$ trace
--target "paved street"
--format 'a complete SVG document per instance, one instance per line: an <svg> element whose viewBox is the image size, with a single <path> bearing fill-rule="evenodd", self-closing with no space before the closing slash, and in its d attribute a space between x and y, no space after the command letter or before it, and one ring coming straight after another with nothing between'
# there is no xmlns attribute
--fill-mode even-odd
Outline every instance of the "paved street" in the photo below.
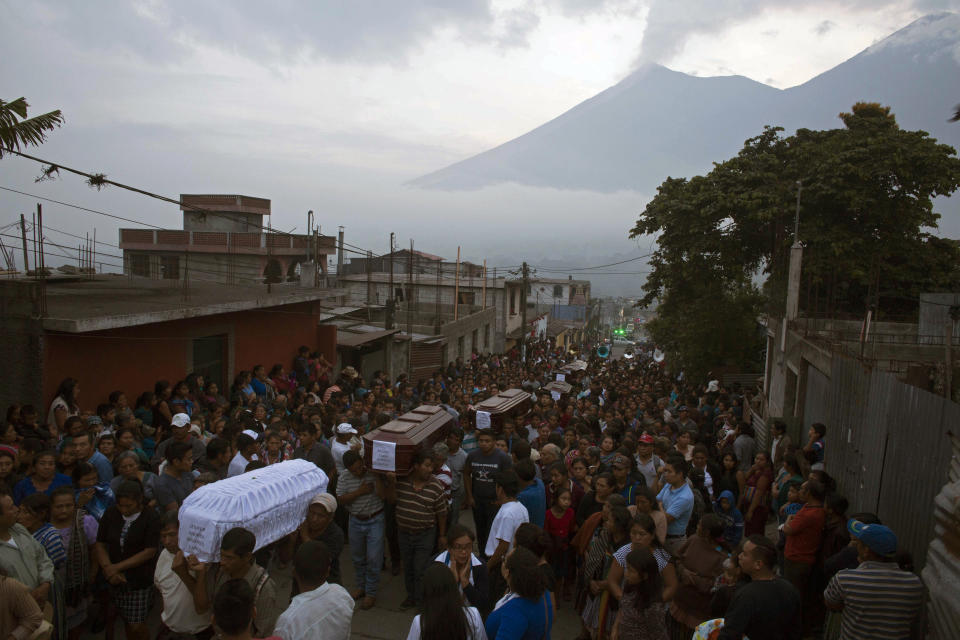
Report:
<svg viewBox="0 0 960 640"><path fill-rule="evenodd" d="M367 639L389 639L406 638L411 621L416 613L414 610L401 611L400 604L406 596L402 576L392 576L388 569L381 574L381 584L376 608L365 611L357 609L353 617L352 638ZM579 619L569 603L564 603L559 611L552 635L553 640L571 640L579 634L580 628ZM345 585L349 589L353 587L353 570L348 547L345 549L341 557L341 568ZM473 528L471 511L461 511L461 523Z"/></svg>

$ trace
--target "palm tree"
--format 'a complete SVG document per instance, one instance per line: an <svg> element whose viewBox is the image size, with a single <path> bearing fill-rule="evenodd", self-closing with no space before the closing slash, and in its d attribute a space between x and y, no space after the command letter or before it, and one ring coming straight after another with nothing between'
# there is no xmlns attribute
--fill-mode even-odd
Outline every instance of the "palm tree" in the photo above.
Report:
<svg viewBox="0 0 960 640"><path fill-rule="evenodd" d="M21 150L21 146L38 146L45 141L47 133L62 125L64 121L61 111L57 110L30 118L26 117L28 105L25 98L21 97L10 102L0 101L0 159L4 156L5 152Z"/></svg>

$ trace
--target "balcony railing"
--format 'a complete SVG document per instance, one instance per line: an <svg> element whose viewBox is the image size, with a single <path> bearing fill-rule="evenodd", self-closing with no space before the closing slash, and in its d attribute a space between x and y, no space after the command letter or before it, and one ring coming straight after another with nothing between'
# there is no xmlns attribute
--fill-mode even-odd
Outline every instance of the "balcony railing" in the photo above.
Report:
<svg viewBox="0 0 960 640"><path fill-rule="evenodd" d="M120 249L191 251L213 253L248 253L265 254L269 253L286 254L303 254L312 252L314 236L271 233L168 230L120 229ZM332 236L320 236L316 238L319 253L326 255L335 253L336 239Z"/></svg>

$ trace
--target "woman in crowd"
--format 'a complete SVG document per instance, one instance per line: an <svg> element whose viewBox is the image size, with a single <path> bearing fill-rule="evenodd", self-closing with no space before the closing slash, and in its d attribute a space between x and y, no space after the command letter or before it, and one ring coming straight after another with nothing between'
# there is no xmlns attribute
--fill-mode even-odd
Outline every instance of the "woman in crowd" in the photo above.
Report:
<svg viewBox="0 0 960 640"><path fill-rule="evenodd" d="M71 640L77 640L82 630L81 624L85 621L89 599L88 591L98 570L95 556L92 552L97 539L98 523L93 517L75 508L74 493L70 487L61 487L53 492L51 499L51 524L59 535L66 553L62 574L57 577L62 579L65 608L64 612L65 626Z"/></svg>
<svg viewBox="0 0 960 640"><path fill-rule="evenodd" d="M654 492L650 487L644 486L638 486L636 492L636 500L635 505L628 505L632 517L642 513L648 515L653 519L656 529L656 536L661 545L666 541L667 525L666 515L660 510L658 501Z"/></svg>
<svg viewBox="0 0 960 640"><path fill-rule="evenodd" d="M116 454L113 460L114 468L118 467L122 456L126 452L131 452L135 454L138 461L138 465L149 467L149 458L137 440L137 433L135 428L124 426L119 429L115 434L116 442Z"/></svg>
<svg viewBox="0 0 960 640"><path fill-rule="evenodd" d="M107 509L114 504L114 493L109 484L105 482L99 482L97 470L88 462L78 462L73 472L73 485L75 489L77 506L85 511L99 521Z"/></svg>
<svg viewBox="0 0 960 640"><path fill-rule="evenodd" d="M779 508L787 503L787 495L790 484L798 482L803 483L803 477L796 454L787 452L783 456L783 460L782 465L774 481L772 494L773 496L773 508L775 513L779 513Z"/></svg>
<svg viewBox="0 0 960 640"><path fill-rule="evenodd" d="M497 604L494 610L487 619L485 626L488 638L499 640L540 640L550 637L553 621L553 613L554 609L550 592L546 590L541 572L537 570L538 560L534 554L526 549L519 547L509 553L501 566L501 571L509 591Z"/></svg>
<svg viewBox="0 0 960 640"><path fill-rule="evenodd" d="M22 479L16 472L16 455L13 450L7 447L0 447L0 489L8 493L13 494L13 490L17 483Z"/></svg>
<svg viewBox="0 0 960 640"><path fill-rule="evenodd" d="M26 496L37 492L44 493L49 496L57 487L68 486L72 484L71 478L56 471L57 453L49 450L38 453L35 458L32 473L15 485L13 495L15 503L19 505Z"/></svg>
<svg viewBox="0 0 960 640"><path fill-rule="evenodd" d="M747 475L744 491L741 500L741 510L744 514L745 525L744 536L756 534L763 535L770 508L770 492L773 479L773 473L770 463L769 454L764 451L759 451L754 458L754 464Z"/></svg>
<svg viewBox="0 0 960 640"><path fill-rule="evenodd" d="M746 480L746 476L743 472L739 470L739 461L733 450L728 450L723 453L721 473L715 484L714 488L716 496L725 491L730 491L734 496L735 504L739 504L739 499L743 492Z"/></svg>
<svg viewBox="0 0 960 640"><path fill-rule="evenodd" d="M571 481L580 488L584 495L593 488L593 479L588 473L588 461L584 456L579 456L574 459L570 465Z"/></svg>
<svg viewBox="0 0 960 640"><path fill-rule="evenodd" d="M31 533L34 538L44 549L47 555L54 564L55 578L50 594L50 599L53 609L54 629L58 631L66 630L65 624L66 620L64 602L63 581L66 556L65 549L62 539L56 529L49 523L51 507L51 498L44 493L34 493L24 499L19 508L19 523ZM65 638L65 632L57 634L61 638Z"/></svg>
<svg viewBox="0 0 960 640"><path fill-rule="evenodd" d="M78 381L72 378L66 378L60 384L57 392L50 406L47 418L48 428L53 436L63 433L64 423L68 417L80 415L80 410L78 402L80 393L80 387Z"/></svg>
<svg viewBox="0 0 960 640"><path fill-rule="evenodd" d="M264 437L264 444L260 454L260 459L267 465L278 463L290 458L285 448L283 439L280 434L274 430L269 430Z"/></svg>
<svg viewBox="0 0 960 640"><path fill-rule="evenodd" d="M448 549L435 557L435 562L441 563L450 568L457 581L466 603L475 608L485 615L490 610L489 599L489 577L485 563L479 560L472 552L475 539L475 535L473 531L459 524L453 524L447 533Z"/></svg>
<svg viewBox="0 0 960 640"><path fill-rule="evenodd" d="M594 478L594 489L588 492L581 501L576 516L577 524L581 526L588 517L602 510L603 506L613 492L614 484L612 475L608 473L602 473Z"/></svg>
<svg viewBox="0 0 960 640"><path fill-rule="evenodd" d="M152 414L152 427L156 430L157 442L161 441L166 435L169 429L173 414L170 402L173 391L171 384L165 380L160 380L155 383L154 392L156 399L156 403L153 407Z"/></svg>
<svg viewBox="0 0 960 640"><path fill-rule="evenodd" d="M149 640L150 634L145 621L152 605L153 587L153 565L159 548L160 518L154 510L145 507L140 485L132 481L124 481L119 487L116 497L116 504L108 509L101 520L95 549L99 564L110 587L110 598L124 622L126 637L131 640Z"/></svg>
<svg viewBox="0 0 960 640"><path fill-rule="evenodd" d="M169 409L173 414L180 413L184 413L192 417L194 410L194 403L191 399L189 386L186 381L178 381L175 386L168 402Z"/></svg>
<svg viewBox="0 0 960 640"><path fill-rule="evenodd" d="M632 550L647 549L652 553L657 562L658 571L661 575L664 590L663 601L670 601L677 588L677 574L670 555L656 537L656 526L652 518L646 514L639 514L634 517L630 527L630 539L629 543L622 545L613 555L615 562L611 564L607 579L607 589L612 597L618 600L622 597L623 583L626 566L626 557Z"/></svg>
<svg viewBox="0 0 960 640"><path fill-rule="evenodd" d="M486 640L487 636L480 613L476 607L464 604L458 585L458 578L444 565L434 561L423 573L423 601L421 609L422 613L415 616L407 636L407 640Z"/></svg>
<svg viewBox="0 0 960 640"><path fill-rule="evenodd" d="M623 592L610 640L668 640L662 597L662 584L658 560L650 550L642 548L634 550L627 554L625 559L626 565Z"/></svg>
<svg viewBox="0 0 960 640"><path fill-rule="evenodd" d="M585 640L596 633L607 634L612 627L613 617L609 615L610 609L610 594L608 590L608 575L615 561L614 554L630 540L631 517L626 507L612 507L605 518L602 529L592 540L583 564L583 571L585 598L581 616L583 626L579 639Z"/></svg>
<svg viewBox="0 0 960 640"><path fill-rule="evenodd" d="M712 618L710 607L713 589L716 579L723 573L723 562L727 559L729 551L723 540L724 523L717 515L707 513L700 521L695 535L688 538L680 548L676 560L676 571L679 581L679 585L669 606L670 614L667 623L671 638L687 640L701 623Z"/></svg>
<svg viewBox="0 0 960 640"><path fill-rule="evenodd" d="M155 486L158 476L151 471L143 471L140 464L141 458L132 451L124 451L117 456L116 463L117 475L111 480L110 487L115 495L118 491L120 484L126 480L137 481L141 486L146 504L152 508L155 504Z"/></svg>
<svg viewBox="0 0 960 640"><path fill-rule="evenodd" d="M144 391L138 398L134 410L134 417L142 422L140 423L147 426L152 426L154 409L157 403L157 397L155 393L150 391Z"/></svg>
<svg viewBox="0 0 960 640"><path fill-rule="evenodd" d="M551 541L549 536L542 528L535 524L527 522L520 525L514 535L514 544L518 547L526 548L538 558L537 569L542 575L544 587L553 593L555 592L556 576L549 562L547 554L551 547Z"/></svg>

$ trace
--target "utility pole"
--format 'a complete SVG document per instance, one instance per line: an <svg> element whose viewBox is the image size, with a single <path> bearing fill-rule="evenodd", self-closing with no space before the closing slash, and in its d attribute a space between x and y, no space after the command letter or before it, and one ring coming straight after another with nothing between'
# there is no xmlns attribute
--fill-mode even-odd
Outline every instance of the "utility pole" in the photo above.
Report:
<svg viewBox="0 0 960 640"><path fill-rule="evenodd" d="M794 234L794 240L790 250L787 297L785 315L785 321L795 320L798 315L799 294L801 275L803 248L798 236L802 182L797 180L797 193Z"/></svg>
<svg viewBox="0 0 960 640"><path fill-rule="evenodd" d="M337 261L337 282L338 288L342 283L343 254L344 238L344 227L339 225L338 238Z"/></svg>
<svg viewBox="0 0 960 640"><path fill-rule="evenodd" d="M487 280L487 276L486 259L484 259L483 266L483 282L482 305L482 310L485 310L486 306L486 298Z"/></svg>
<svg viewBox="0 0 960 640"><path fill-rule="evenodd" d="M24 276L29 269L28 256L28 248L26 232L25 218L24 214L20 214L20 219L21 232L22 240L22 244L24 263Z"/></svg>
<svg viewBox="0 0 960 640"><path fill-rule="evenodd" d="M527 295L529 283L529 267L525 260L522 264L522 289L520 298L521 304L521 324L520 351L521 363L526 364L526 339L528 330L527 319Z"/></svg>
<svg viewBox="0 0 960 640"><path fill-rule="evenodd" d="M460 270L460 264L461 250L458 245L456 266L455 281L454 310L454 321L458 321L459 290Z"/></svg>
<svg viewBox="0 0 960 640"><path fill-rule="evenodd" d="M413 255L414 242L411 237L410 244L410 251L408 263L408 289L406 294L407 310L407 332L408 336L412 336L413 315L412 303L413 293Z"/></svg>
<svg viewBox="0 0 960 640"><path fill-rule="evenodd" d="M367 303L368 307L373 304L372 266L372 251L368 250L366 257L367 293ZM369 308L368 313L369 315Z"/></svg>
<svg viewBox="0 0 960 640"><path fill-rule="evenodd" d="M396 301L394 283L394 233L391 231L390 236L389 263L390 261L389 274L389 291L386 303L385 326L386 329L392 329L394 325L394 318L396 306Z"/></svg>

